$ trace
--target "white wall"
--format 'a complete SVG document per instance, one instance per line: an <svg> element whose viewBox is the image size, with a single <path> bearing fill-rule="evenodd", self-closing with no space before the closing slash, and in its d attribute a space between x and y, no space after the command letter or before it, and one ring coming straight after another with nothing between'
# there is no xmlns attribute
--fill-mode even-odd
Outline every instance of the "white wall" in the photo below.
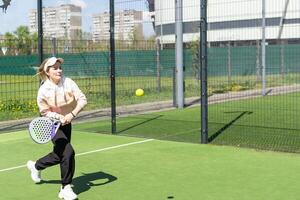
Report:
<svg viewBox="0 0 300 200"><path fill-rule="evenodd" d="M261 11L262 9L262 0L208 0L208 23L242 20L257 19L261 19L262 15ZM248 28L234 28L215 30L208 30L208 41L246 40L257 40L261 39L261 27L250 27ZM156 26L163 24L174 24L175 20L175 0L155 0L155 22ZM200 21L200 0L183 0L183 22ZM283 12L286 0L266 0L266 18L281 17ZM300 23L296 24L285 24L283 30L281 38L283 39L292 38L300 38ZM288 8L285 19L300 19L300 0L289 0ZM279 30L279 26L266 26L266 39L277 39ZM185 42L199 38L199 33L184 34L184 40ZM174 34L170 35L164 35L161 39L166 43L174 43L175 39Z"/></svg>

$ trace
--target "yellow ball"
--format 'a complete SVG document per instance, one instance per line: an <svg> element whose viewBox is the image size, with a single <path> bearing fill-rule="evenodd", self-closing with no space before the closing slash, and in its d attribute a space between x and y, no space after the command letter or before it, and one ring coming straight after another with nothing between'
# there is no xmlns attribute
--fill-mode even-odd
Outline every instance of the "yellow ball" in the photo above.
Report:
<svg viewBox="0 0 300 200"><path fill-rule="evenodd" d="M137 89L135 92L136 96L138 96L139 97L144 95L144 90L142 89Z"/></svg>

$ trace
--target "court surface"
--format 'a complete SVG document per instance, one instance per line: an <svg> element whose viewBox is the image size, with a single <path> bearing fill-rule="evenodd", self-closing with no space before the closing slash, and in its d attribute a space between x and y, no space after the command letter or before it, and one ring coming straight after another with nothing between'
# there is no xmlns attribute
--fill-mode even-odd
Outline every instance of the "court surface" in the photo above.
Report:
<svg viewBox="0 0 300 200"><path fill-rule="evenodd" d="M218 146L166 141L83 132L75 131L72 139L76 154L76 171L73 183L75 192L79 195L79 199L88 200L154 200L167 199L190 200L202 199L209 200L260 200L285 200L298 199L300 195L299 184L300 176L299 172L300 166L300 156L295 154L261 151L232 147ZM60 178L59 167L55 166L42 172L43 183L35 184L31 181L29 172L25 166L26 161L30 159L34 160L47 153L52 149L51 144L39 145L32 142L26 130L17 132L0 134L0 177L1 199L9 200L14 199L41 199L46 200L58 199L57 195L60 186L59 182Z"/></svg>

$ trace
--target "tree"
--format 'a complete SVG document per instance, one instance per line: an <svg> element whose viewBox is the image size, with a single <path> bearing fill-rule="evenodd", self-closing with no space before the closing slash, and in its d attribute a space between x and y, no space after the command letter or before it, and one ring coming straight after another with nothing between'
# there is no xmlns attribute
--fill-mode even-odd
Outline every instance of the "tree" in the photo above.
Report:
<svg viewBox="0 0 300 200"><path fill-rule="evenodd" d="M5 33L3 42L1 42L0 47L7 47L8 49L6 54L9 55L27 54L28 55L34 53L36 53L38 40L38 35L36 32L32 34L31 35L27 26L20 26L12 33L9 32Z"/></svg>
<svg viewBox="0 0 300 200"><path fill-rule="evenodd" d="M16 45L16 39L15 35L11 34L13 33L6 32L4 36L4 40L2 45L3 47L7 47L7 50L6 55L9 55L14 54L14 50Z"/></svg>
<svg viewBox="0 0 300 200"><path fill-rule="evenodd" d="M28 27L26 26L19 26L15 32L14 32L17 38L17 45L18 53L30 55L28 54L31 54L31 48L32 42Z"/></svg>
<svg viewBox="0 0 300 200"><path fill-rule="evenodd" d="M34 33L30 35L31 45L31 53L37 54L38 44L38 34L39 33L35 32Z"/></svg>

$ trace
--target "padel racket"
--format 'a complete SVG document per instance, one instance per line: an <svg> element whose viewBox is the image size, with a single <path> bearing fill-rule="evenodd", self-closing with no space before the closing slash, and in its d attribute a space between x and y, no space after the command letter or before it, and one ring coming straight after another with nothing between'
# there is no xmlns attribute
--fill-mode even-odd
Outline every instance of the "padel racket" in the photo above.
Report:
<svg viewBox="0 0 300 200"><path fill-rule="evenodd" d="M33 140L34 141L39 144L44 144L50 141L55 135L60 125L60 121L53 119L52 119L45 117L40 117L33 119L29 125L29 133L31 137Z"/></svg>

